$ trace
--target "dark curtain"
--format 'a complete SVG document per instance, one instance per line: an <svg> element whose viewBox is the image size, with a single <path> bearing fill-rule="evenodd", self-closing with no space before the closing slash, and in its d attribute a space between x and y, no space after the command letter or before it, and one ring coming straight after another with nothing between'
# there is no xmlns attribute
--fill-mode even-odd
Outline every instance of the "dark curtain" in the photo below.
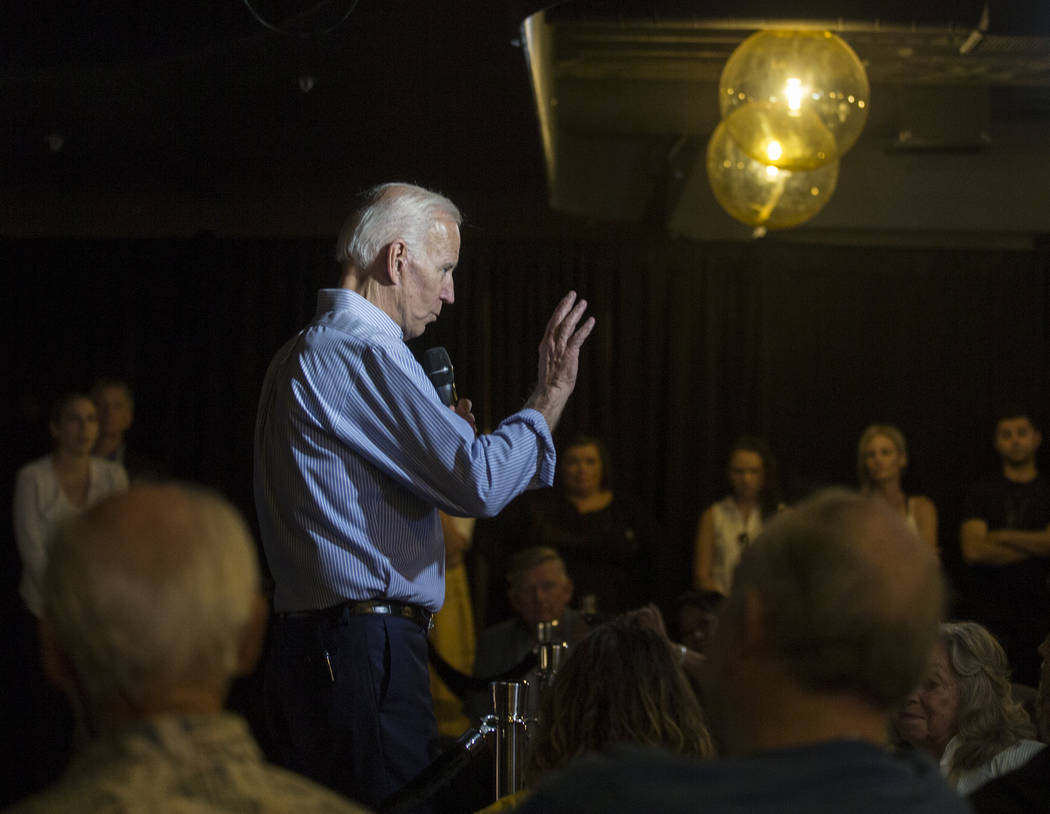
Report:
<svg viewBox="0 0 1050 814"><path fill-rule="evenodd" d="M794 499L820 483L854 483L855 439L872 420L898 424L909 438L911 459L907 488L929 494L941 509L941 538L951 564L960 496L968 481L992 466L990 410L1002 397L1019 396L1040 411L1047 398L1048 251L957 251L791 245L774 242L706 245L651 239L492 240L467 229L454 302L415 348L444 344L455 361L460 394L473 398L480 425L491 427L523 403L535 378L535 351L550 310L570 286L588 298L599 323L582 359L580 382L558 434L583 430L607 438L614 458L617 488L646 508L659 530L648 544L663 598L687 585L694 524L703 506L725 493L724 456L735 435L749 431L767 437L780 459L787 494ZM46 405L61 391L86 388L100 374L129 378L136 393L135 443L162 459L172 474L219 487L251 517L251 439L257 391L272 351L310 318L318 286L331 284L336 274L329 241L197 238L164 240L0 240L0 260L15 291L4 300L9 398L5 466L8 495L16 467L47 450ZM8 585L16 584L9 555Z"/></svg>

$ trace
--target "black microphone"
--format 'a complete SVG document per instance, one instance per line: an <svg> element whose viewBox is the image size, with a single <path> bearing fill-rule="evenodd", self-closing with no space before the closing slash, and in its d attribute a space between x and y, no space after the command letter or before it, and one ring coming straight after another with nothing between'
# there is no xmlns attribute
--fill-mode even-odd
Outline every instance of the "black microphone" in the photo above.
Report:
<svg viewBox="0 0 1050 814"><path fill-rule="evenodd" d="M435 387L442 402L449 406L455 405L458 400L455 387L453 366L446 348L438 346L424 351L424 361L423 366L432 383Z"/></svg>

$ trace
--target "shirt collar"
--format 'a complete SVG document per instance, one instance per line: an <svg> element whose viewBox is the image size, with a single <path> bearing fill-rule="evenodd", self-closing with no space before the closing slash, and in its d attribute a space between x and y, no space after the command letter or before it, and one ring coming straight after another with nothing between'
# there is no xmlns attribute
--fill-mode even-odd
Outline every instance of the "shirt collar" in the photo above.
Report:
<svg viewBox="0 0 1050 814"><path fill-rule="evenodd" d="M360 319L380 332L400 339L404 337L402 328L383 310L355 292L345 288L319 289L315 319L318 319L327 313L335 311L345 311Z"/></svg>

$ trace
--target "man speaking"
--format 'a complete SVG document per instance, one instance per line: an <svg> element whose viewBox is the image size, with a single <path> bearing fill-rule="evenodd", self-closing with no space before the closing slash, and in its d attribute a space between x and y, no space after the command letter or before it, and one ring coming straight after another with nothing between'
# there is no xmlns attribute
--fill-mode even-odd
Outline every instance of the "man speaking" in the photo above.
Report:
<svg viewBox="0 0 1050 814"><path fill-rule="evenodd" d="M593 317L581 322L587 304L570 292L555 309L539 346L538 382L525 407L502 422L492 434L476 436L469 400L460 400L453 410L445 406L404 342L420 335L454 297L453 271L458 261L460 213L448 198L412 185L395 183L368 190L340 233L336 252L342 268L339 288L320 290L314 320L275 354L263 383L255 434L254 488L262 542L275 583L275 617L263 689L274 760L373 807L427 766L436 729L429 693L426 637L432 616L444 599L443 542L438 510L460 516L491 517L529 486L551 485L556 464L552 432L576 383L580 348L594 326Z"/></svg>

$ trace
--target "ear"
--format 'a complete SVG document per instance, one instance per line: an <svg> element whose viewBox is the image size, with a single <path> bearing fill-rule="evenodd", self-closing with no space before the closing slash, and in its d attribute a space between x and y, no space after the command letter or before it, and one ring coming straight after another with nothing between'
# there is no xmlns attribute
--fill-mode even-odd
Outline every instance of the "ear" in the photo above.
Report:
<svg viewBox="0 0 1050 814"><path fill-rule="evenodd" d="M238 660L235 674L239 676L249 675L253 672L260 658L268 619L268 608L265 599L261 593L256 593L250 618L243 631L238 649Z"/></svg>
<svg viewBox="0 0 1050 814"><path fill-rule="evenodd" d="M404 240L398 239L388 244L385 250L385 272L389 284L396 286L402 285L407 268L408 260L408 246Z"/></svg>

